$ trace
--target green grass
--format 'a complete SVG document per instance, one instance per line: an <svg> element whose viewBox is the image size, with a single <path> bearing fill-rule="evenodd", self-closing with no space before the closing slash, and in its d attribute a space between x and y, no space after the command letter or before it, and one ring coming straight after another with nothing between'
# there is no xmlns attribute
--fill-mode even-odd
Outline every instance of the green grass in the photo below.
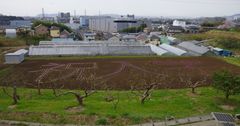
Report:
<svg viewBox="0 0 240 126"><path fill-rule="evenodd" d="M222 48L231 50L235 52L236 54L240 54L240 32L228 31L213 30L204 33L194 34L186 34L176 35L177 38L183 41L194 40L202 41L203 40L207 40L206 45L209 45Z"/></svg>
<svg viewBox="0 0 240 126"><path fill-rule="evenodd" d="M240 57L236 58L238 57L225 57L227 58L223 58L223 60L231 64L238 66L240 66Z"/></svg>
<svg viewBox="0 0 240 126"><path fill-rule="evenodd" d="M152 94L152 98L143 105L141 105L137 97L126 91L111 91L112 95L119 93L120 101L116 111L113 107L113 104L105 101L106 92L100 91L84 100L85 105L82 109L82 111L67 111L66 108L73 106L77 106L77 103L72 95L67 95L60 97L56 97L53 95L51 90L44 90L41 96L37 95L37 91L34 89L28 89L22 88L17 90L22 99L15 108L9 108L12 102L11 98L7 97L1 90L0 95L0 119L15 120L29 121L47 123L64 123L87 124L105 123L115 125L123 125L144 122L148 120L163 120L167 116L174 116L177 118L181 118L190 116L208 114L213 111L217 111L233 113L240 113L240 95L232 96L231 95L230 100L225 100L223 94L211 88L197 88L197 95L190 94L190 89L181 89L157 90ZM235 110L223 110L219 105L227 105L234 106Z"/></svg>
<svg viewBox="0 0 240 126"><path fill-rule="evenodd" d="M0 36L0 47L11 47L18 46L22 46L26 45L26 41L23 40L19 38L9 38L2 36Z"/></svg>

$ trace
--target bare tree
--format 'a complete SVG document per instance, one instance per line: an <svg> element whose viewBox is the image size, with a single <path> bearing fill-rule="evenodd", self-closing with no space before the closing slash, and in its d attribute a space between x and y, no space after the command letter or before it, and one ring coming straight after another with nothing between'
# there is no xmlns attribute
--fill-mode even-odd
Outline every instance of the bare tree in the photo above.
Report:
<svg viewBox="0 0 240 126"><path fill-rule="evenodd" d="M119 104L120 99L119 94L118 92L117 95L118 96L115 96L112 102L114 110L116 110Z"/></svg>
<svg viewBox="0 0 240 126"><path fill-rule="evenodd" d="M53 87L52 85L52 87L54 95L58 97L65 95L71 94L71 95L75 96L75 97L77 101L80 106L84 106L84 99L90 96L95 93L96 93L96 89L95 86L97 82L97 80L95 74L90 74L92 75L82 77L82 79L80 80L85 81L83 82L87 84L85 85L81 88L82 92L81 91L77 89L76 90L64 91L60 89L63 89L63 86L59 88L56 88L55 84ZM89 86L86 86L87 85Z"/></svg>
<svg viewBox="0 0 240 126"><path fill-rule="evenodd" d="M114 110L116 110L118 106L120 99L119 92L115 93L111 91L111 89L107 84L106 86L106 82L104 86L105 94L106 94L105 98L104 98L106 102L111 102L113 106Z"/></svg>
<svg viewBox="0 0 240 126"><path fill-rule="evenodd" d="M131 91L131 92L137 96L139 96L141 103L142 104L144 104L146 100L150 98L153 90L154 90L154 88L159 84L155 83L151 83L153 84L145 84L145 85L140 88L142 89L132 86Z"/></svg>
<svg viewBox="0 0 240 126"><path fill-rule="evenodd" d="M8 96L12 98L13 102L13 105L16 105L20 99L20 97L17 93L17 87L15 83L12 85L12 94L8 92L11 92L7 90L6 87L4 87L2 88L4 93Z"/></svg>
<svg viewBox="0 0 240 126"><path fill-rule="evenodd" d="M146 100L150 99L151 97L151 95L155 88L156 88L162 84L166 78L167 76L163 74L155 75L150 76L146 74L142 74L144 75L142 76L135 74L135 78L134 76L132 81L131 79L131 85L132 83L131 89L131 93L137 96L138 97L139 97L141 104L144 104Z"/></svg>
<svg viewBox="0 0 240 126"><path fill-rule="evenodd" d="M191 88L191 91L194 95L196 92L196 88L202 85L207 82L207 77L208 77L207 73L203 73L205 72L201 70L195 70L195 74L198 74L196 75L195 76L190 73L192 72L188 72L179 74L179 78L180 82L184 83L188 88Z"/></svg>
<svg viewBox="0 0 240 126"><path fill-rule="evenodd" d="M30 86L37 89L37 91L38 95L39 95L43 94L41 92L41 83L39 82L37 82L37 85L30 83L26 83L26 85Z"/></svg>

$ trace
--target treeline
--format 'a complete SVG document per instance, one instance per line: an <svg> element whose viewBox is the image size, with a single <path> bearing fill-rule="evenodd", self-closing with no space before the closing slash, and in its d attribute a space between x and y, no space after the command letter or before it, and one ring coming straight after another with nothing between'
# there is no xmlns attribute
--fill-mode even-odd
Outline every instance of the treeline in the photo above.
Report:
<svg viewBox="0 0 240 126"><path fill-rule="evenodd" d="M205 22L200 25L203 27L216 27L223 24L223 22Z"/></svg>
<svg viewBox="0 0 240 126"><path fill-rule="evenodd" d="M134 33L143 32L144 28L148 27L147 26L146 24L143 24L138 27L130 27L119 31L119 32L128 33Z"/></svg>
<svg viewBox="0 0 240 126"><path fill-rule="evenodd" d="M10 21L13 20L24 20L24 18L23 17L11 16L1 16L0 14L0 25L10 25Z"/></svg>
<svg viewBox="0 0 240 126"><path fill-rule="evenodd" d="M32 29L33 27L33 29L37 26L41 24L49 28L51 28L53 26L59 27L60 29L60 31L68 30L66 31L71 32L72 32L72 29L65 25L64 24L47 21L43 21L37 20L35 21L33 21Z"/></svg>

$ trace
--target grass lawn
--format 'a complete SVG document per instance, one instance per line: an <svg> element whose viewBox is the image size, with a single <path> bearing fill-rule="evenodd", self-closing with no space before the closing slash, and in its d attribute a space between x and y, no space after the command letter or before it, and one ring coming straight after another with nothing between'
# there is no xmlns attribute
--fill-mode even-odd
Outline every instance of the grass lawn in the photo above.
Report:
<svg viewBox="0 0 240 126"><path fill-rule="evenodd" d="M237 55L240 55L240 32L228 31L213 30L204 33L194 34L184 34L176 35L177 38L183 41L194 40L203 41L201 40L206 40L208 41L204 44L207 45L213 46L215 47L219 47L224 49L228 49L232 51Z"/></svg>
<svg viewBox="0 0 240 126"><path fill-rule="evenodd" d="M104 100L107 95L107 93L103 91L99 91L86 99L84 100L85 106L83 107L76 107L77 103L74 96L68 95L57 97L53 95L51 90L43 90L41 97L38 95L36 89L30 89L22 88L18 90L21 100L18 105L14 106L11 105L12 101L11 98L4 94L3 91L0 91L0 119L12 120L31 121L35 122L60 124L64 123L77 124L87 124L89 125L102 124L123 125L140 123L152 120L163 120L167 116L172 116L179 118L191 116L208 114L213 111L217 111L233 113L240 113L240 95L231 96L229 100L225 100L223 94L211 88L205 87L197 88L197 94L191 94L189 89L166 89L154 91L150 100L143 105L141 105L137 97L127 91L113 91L107 92L113 95L118 95L120 100L116 110L114 108L112 103Z"/></svg>
<svg viewBox="0 0 240 126"><path fill-rule="evenodd" d="M240 66L240 56L239 58L231 57L225 57L227 58L223 58L223 60L231 64L233 64L237 66Z"/></svg>

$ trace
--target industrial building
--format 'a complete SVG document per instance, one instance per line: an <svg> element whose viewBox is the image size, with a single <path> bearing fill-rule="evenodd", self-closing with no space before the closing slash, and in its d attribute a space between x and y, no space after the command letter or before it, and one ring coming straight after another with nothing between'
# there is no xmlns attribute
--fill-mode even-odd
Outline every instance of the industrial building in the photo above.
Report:
<svg viewBox="0 0 240 126"><path fill-rule="evenodd" d="M125 18L115 18L108 16L99 16L91 17L89 20L89 29L95 31L107 32L112 33L120 31L129 27L135 27L140 26L141 23L134 19L134 16L131 16L129 15Z"/></svg>
<svg viewBox="0 0 240 126"><path fill-rule="evenodd" d="M29 56L62 56L85 55L91 56L102 55L154 55L154 54L151 50L150 46L138 45L140 46L132 45L133 46L125 45L77 45L60 45L56 46L31 46L29 49Z"/></svg>
<svg viewBox="0 0 240 126"><path fill-rule="evenodd" d="M18 64L24 61L24 57L27 55L28 51L24 49L20 49L22 50L19 50L13 53L9 53L5 54L5 64Z"/></svg>
<svg viewBox="0 0 240 126"><path fill-rule="evenodd" d="M80 16L80 26L83 27L89 27L89 22L90 16Z"/></svg>
<svg viewBox="0 0 240 126"><path fill-rule="evenodd" d="M188 51L188 53L192 56L203 56L210 55L214 55L212 51L210 51L207 47L203 46L196 45L194 42L183 42L179 44L178 43L178 47L186 51Z"/></svg>
<svg viewBox="0 0 240 126"><path fill-rule="evenodd" d="M69 12L65 13L62 12L58 14L60 15L57 16L57 22L60 23L70 23L70 18L71 16Z"/></svg>
<svg viewBox="0 0 240 126"><path fill-rule="evenodd" d="M32 24L31 21L25 20L14 20L10 21L10 27L12 28L25 27L29 27L30 28Z"/></svg>
<svg viewBox="0 0 240 126"><path fill-rule="evenodd" d="M153 55L156 53L153 53L149 45L141 45L140 43L136 42L119 42L99 41L90 41L92 42L86 41L82 41L62 42L44 41L40 41L39 46L30 46L29 51L29 56L50 56L48 55L56 56L63 55L61 56L82 55L87 55L91 56L100 55Z"/></svg>
<svg viewBox="0 0 240 126"><path fill-rule="evenodd" d="M167 44L162 44L160 45L159 46L159 47L165 50L174 54L178 56L187 56L188 55L186 51L183 50Z"/></svg>
<svg viewBox="0 0 240 126"><path fill-rule="evenodd" d="M151 44L149 44L151 48L151 50L159 56L176 56L176 55L161 48L155 45Z"/></svg>

